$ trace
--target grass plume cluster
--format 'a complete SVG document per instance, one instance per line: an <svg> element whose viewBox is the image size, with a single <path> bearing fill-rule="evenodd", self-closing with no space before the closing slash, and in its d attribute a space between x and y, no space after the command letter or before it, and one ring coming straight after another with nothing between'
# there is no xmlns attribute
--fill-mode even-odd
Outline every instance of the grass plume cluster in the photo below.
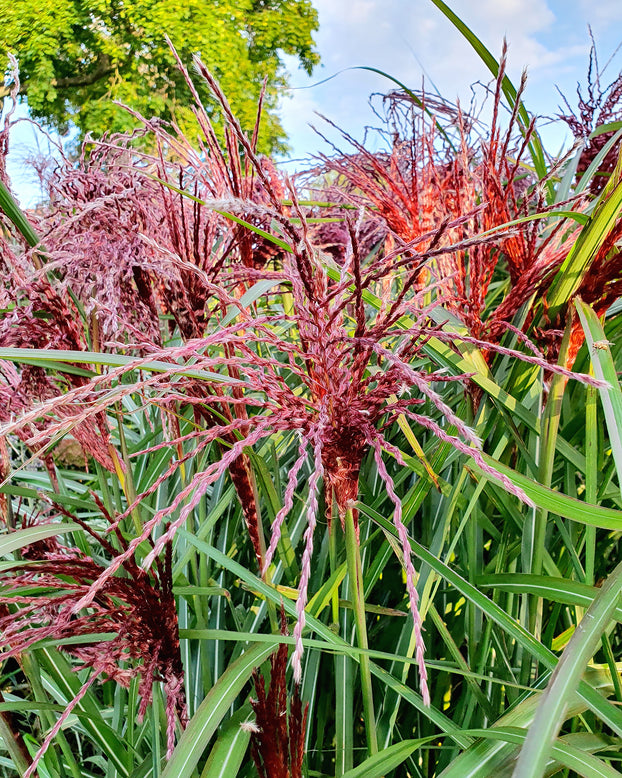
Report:
<svg viewBox="0 0 622 778"><path fill-rule="evenodd" d="M194 110L201 136L190 140L176 125L144 120L142 132L92 142L76 165L68 160L48 175L49 205L27 219L2 188L0 363L2 506L0 617L4 663L0 769L26 776L263 776L517 776L614 774L620 755L622 689L618 677L616 540L621 529L622 403L616 372L621 260L622 164L609 164L614 144L596 144L587 164L583 148L560 160L548 159L522 103L524 84L509 91L504 54L497 66L491 127L476 135L469 117L412 92L389 97L387 149L372 153L349 136L350 154L333 150L305 180L293 181L257 152L257 134L245 136L217 83L198 59L193 63L221 106L225 129L222 145L194 89ZM270 686L257 670L270 655ZM510 119L502 127L501 106L510 94ZM547 739L529 725L547 720Z"/></svg>

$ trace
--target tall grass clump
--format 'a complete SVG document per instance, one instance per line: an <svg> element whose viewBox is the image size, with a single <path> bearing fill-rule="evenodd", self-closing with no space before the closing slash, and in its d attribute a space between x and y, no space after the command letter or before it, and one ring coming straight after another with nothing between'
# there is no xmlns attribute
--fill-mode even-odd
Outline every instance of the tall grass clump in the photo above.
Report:
<svg viewBox="0 0 622 778"><path fill-rule="evenodd" d="M618 620L622 572L615 553L622 524L622 402L617 375L622 223L620 127L608 120L604 145L597 126L564 159L549 159L522 102L524 80L516 90L505 75L505 52L499 63L464 29L496 76L491 125L479 132L460 110L408 91L387 96L387 150L373 153L349 136L304 179L292 180L256 152L257 134L245 136L214 78L197 59L194 65L222 108L224 143L193 92L200 137L190 140L177 126L144 120L141 132L91 142L77 162L67 160L48 174L48 203L34 215L20 212L4 183L0 189L3 214L0 336L2 568L0 595L3 669L0 706L3 775L140 777L465 776L618 775L622 729ZM617 81L605 103L609 119L616 104Z"/></svg>

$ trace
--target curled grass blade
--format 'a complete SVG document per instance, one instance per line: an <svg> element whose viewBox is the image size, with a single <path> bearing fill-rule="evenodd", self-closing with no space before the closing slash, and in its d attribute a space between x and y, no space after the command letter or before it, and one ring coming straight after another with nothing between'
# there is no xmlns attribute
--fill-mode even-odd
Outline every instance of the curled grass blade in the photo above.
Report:
<svg viewBox="0 0 622 778"><path fill-rule="evenodd" d="M492 588L500 591L532 594L556 602L587 608L591 605L599 589L577 581L545 575L540 576L518 573L503 573L492 575L480 576L477 580L478 587L487 588ZM622 605L617 605L612 616L618 621L622 622Z"/></svg>
<svg viewBox="0 0 622 778"><path fill-rule="evenodd" d="M483 453L484 461L497 469L525 492L538 507L565 518L571 519L582 524L617 531L622 530L622 511L617 510L598 505L591 505L541 485ZM468 467L474 471L480 472L476 465L469 463Z"/></svg>
<svg viewBox="0 0 622 778"><path fill-rule="evenodd" d="M500 65L498 61L472 30L459 18L443 0L430 0L434 5L444 14L470 44L488 68L494 78L498 77ZM537 174L540 179L544 178L548 171L544 151L538 135L533 133L530 143L530 149L533 163ZM502 82L503 92L511 108L515 106L518 96L517 89L506 74ZM522 101L518 113L523 132L529 127L530 117ZM552 196L552 189L549 184L549 190Z"/></svg>

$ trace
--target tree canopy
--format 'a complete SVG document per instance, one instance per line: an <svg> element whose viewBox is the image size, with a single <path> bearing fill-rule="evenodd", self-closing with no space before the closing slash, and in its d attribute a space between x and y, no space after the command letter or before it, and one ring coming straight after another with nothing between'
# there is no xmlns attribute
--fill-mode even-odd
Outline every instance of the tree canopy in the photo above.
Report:
<svg viewBox="0 0 622 778"><path fill-rule="evenodd" d="M267 83L260 147L264 151L277 149L284 142L284 132L274 111L278 88L287 84L282 58L283 53L295 56L308 73L319 60L312 36L318 25L317 13L310 0L55 0L0 0L0 48L18 57L22 95L26 95L31 115L63 133L74 123L83 134L130 130L135 124L132 115L113 102L119 101L148 117L174 118L183 125L191 120L189 92L164 37L168 35L183 61L189 64L195 52L217 77L242 125L249 130L255 122L258 98L265 78Z"/></svg>

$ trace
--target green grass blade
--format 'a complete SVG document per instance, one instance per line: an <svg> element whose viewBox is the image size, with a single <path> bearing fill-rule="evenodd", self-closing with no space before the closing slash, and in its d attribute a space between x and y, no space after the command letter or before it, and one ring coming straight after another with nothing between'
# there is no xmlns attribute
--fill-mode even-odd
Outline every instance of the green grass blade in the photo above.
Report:
<svg viewBox="0 0 622 778"><path fill-rule="evenodd" d="M120 777L125 778L129 775L127 745L119 735L103 718L99 705L94 694L90 690L80 701L77 706L77 710L86 714L82 719L83 725L93 742L99 747L114 766ZM36 652L44 668L67 701L73 699L81 689L82 683L64 656L58 651L54 649L41 649Z"/></svg>
<svg viewBox="0 0 622 778"><path fill-rule="evenodd" d="M585 417L585 455L586 465L584 470L585 484L585 501L594 504L598 499L598 473L601 456L598 443L599 434L597 400L597 387L588 386L586 390ZM587 527L585 531L585 582L591 586L594 582L594 578L596 555L596 528Z"/></svg>
<svg viewBox="0 0 622 778"><path fill-rule="evenodd" d="M622 562L607 579L575 631L560 659L549 684L540 701L534 721L521 751L513 778L540 778L544 775L547 762L556 736L565 718L565 714L570 698L574 695L586 665L597 649L603 634L611 619L620 595L622 584Z"/></svg>
<svg viewBox="0 0 622 778"><path fill-rule="evenodd" d="M354 666L349 656L344 655L336 655L334 659L335 689L335 778L342 776L353 766L354 754L353 734L354 736L353 713ZM347 624L349 619L345 616Z"/></svg>
<svg viewBox="0 0 622 778"><path fill-rule="evenodd" d="M13 764L19 776L23 776L30 764L22 750L19 746L16 738L7 718L5 718L5 715L0 715L0 741L4 742L5 747L13 761Z"/></svg>
<svg viewBox="0 0 622 778"><path fill-rule="evenodd" d="M555 202L565 202L571 195L572 185L575 180L577 168L585 145L581 144L576 149L571 159L566 162L561 180L557 186L555 196Z"/></svg>
<svg viewBox="0 0 622 778"><path fill-rule="evenodd" d="M499 773L503 767L502 775L507 775L507 761L516 757L518 752L514 745L523 743L528 729L533 721L540 695L532 693L518 702L489 728L481 731L466 730L464 734L477 739L441 773L442 778L476 778L488 778ZM588 675L590 684L602 691L611 689L611 679L601 671L591 670ZM586 703L575 696L568 710L568 717L578 716L586 711ZM536 688L541 689L548 676L536 683Z"/></svg>
<svg viewBox="0 0 622 778"><path fill-rule="evenodd" d="M595 157L582 175L575 188L575 192L579 193L588 187L594 175L598 170L609 152L619 141L622 136L622 129L618 129L615 133L606 143ZM604 133L596 131L589 136L592 138ZM619 123L613 123L611 124L619 126ZM599 131L604 128L598 128ZM614 128L609 125L612 130Z"/></svg>
<svg viewBox="0 0 622 778"><path fill-rule="evenodd" d="M427 739L407 740L392 745L378 753L367 759L361 764L343 774L343 778L381 778L404 762L414 751L432 738Z"/></svg>
<svg viewBox="0 0 622 778"><path fill-rule="evenodd" d="M62 534L83 529L79 525L72 522L60 524L53 524L41 525L13 531L0 535L0 557L36 542Z"/></svg>
<svg viewBox="0 0 622 778"><path fill-rule="evenodd" d="M604 413L613 457L618 477L618 481L622 494L622 394L614 360L611 353L603 328L594 310L580 299L576 299L575 304L586 338L595 376L607 382L608 386L599 389L600 398Z"/></svg>
<svg viewBox="0 0 622 778"><path fill-rule="evenodd" d="M201 774L201 778L235 778L244 759L250 738L250 732L240 726L249 718L251 706L247 704L238 710L224 726L215 743L205 766Z"/></svg>
<svg viewBox="0 0 622 778"><path fill-rule="evenodd" d="M352 510L348 508L345 515L346 543L346 551L350 592L353 606L358 644L361 649L368 649L368 641L365 608L362 565L359 542L356 532ZM368 753L371 757L378 752L378 747L376 727L376 719L373 700L373 692L370 668L369 657L363 652L359 660L365 725Z"/></svg>
<svg viewBox="0 0 622 778"><path fill-rule="evenodd" d="M21 497L27 497L35 499L39 496L39 492L44 492L52 491L48 482L47 490L43 485L36 489L27 487L4 485L0 488L0 493ZM71 496L54 493L54 500L60 504L89 511L94 509L93 503ZM33 475L32 471L22 471L20 476L27 478ZM64 528L68 524L63 524ZM51 525L45 525L49 528Z"/></svg>
<svg viewBox="0 0 622 778"><path fill-rule="evenodd" d="M0 359L8 360L21 364L33 364L37 365L66 362L70 363L93 364L115 367L127 366L129 370L133 369L177 375L192 378L230 383L240 383L237 379L224 374L214 373L210 371L196 370L172 363L163 362L158 360L145 362L134 357L114 354L95 352L47 349L0 348Z"/></svg>
<svg viewBox="0 0 622 778"><path fill-rule="evenodd" d="M455 147L447 133L435 117L433 112L428 109L426 103L402 82L391 75L377 68L368 66L358 66L353 69L363 70L375 73L387 79L395 84L406 94L410 97L414 104L421 108L434 122L436 128L439 133L445 140L453 151L456 151Z"/></svg>
<svg viewBox="0 0 622 778"><path fill-rule="evenodd" d="M491 588L501 591L520 594L524 593L531 594L555 602L587 608L591 605L599 589L595 587L576 581L544 575L540 576L518 573L502 573L491 575L485 575L477 578L477 585L483 588ZM622 604L614 609L613 617L618 621L622 621Z"/></svg>
<svg viewBox="0 0 622 778"><path fill-rule="evenodd" d="M206 207L225 218L245 227L251 231L288 252L292 253L293 249L289 244L255 225L244 220L229 212L219 208L216 201L212 202L201 199L178 187L156 176L146 173L147 177L190 200Z"/></svg>
<svg viewBox="0 0 622 778"><path fill-rule="evenodd" d="M562 740L558 739L551 748L551 756L558 764L573 770L579 775L585 778L614 778L620 774L613 767L587 752ZM494 773L494 769L503 765L506 769L501 775L508 775L507 768L508 748L499 751L501 758L495 766L488 762L483 763L479 761L479 756L473 752L473 757L468 763L461 759L457 760L438 778L490 778ZM525 742L527 735L527 731L514 727L495 727L489 729L481 730L469 730L469 734L486 740L499 741L510 744L521 744Z"/></svg>
<svg viewBox="0 0 622 778"><path fill-rule="evenodd" d="M514 484L522 489L533 501L537 506L559 516L573 520L585 525L618 531L622 530L622 511L612 509L597 505L591 505L541 485L483 453L483 459L501 473L507 476ZM469 463L468 468L481 473L477 465Z"/></svg>
<svg viewBox="0 0 622 778"><path fill-rule="evenodd" d="M162 774L162 778L190 778L217 728L229 709L248 681L254 670L272 653L273 647L258 644L246 651L225 670L199 707L180 739Z"/></svg>
<svg viewBox="0 0 622 778"><path fill-rule="evenodd" d="M616 223L622 210L622 182L618 182L611 192L603 192L603 198L598 204L588 223L582 230L555 277L547 294L547 315L550 320L554 320L560 310L572 297L579 287L598 251Z"/></svg>
<svg viewBox="0 0 622 778"><path fill-rule="evenodd" d="M269 291L281 283L281 279L265 279L256 283L251 287L240 297L239 306L243 308L248 308L254 303L262 297ZM238 306L231 305L227 310L226 315L220 323L220 327L226 327L239 316L240 310Z"/></svg>
<svg viewBox="0 0 622 778"><path fill-rule="evenodd" d="M40 239L22 210L17 203L4 183L0 181L0 208L10 220L31 247L38 246Z"/></svg>

